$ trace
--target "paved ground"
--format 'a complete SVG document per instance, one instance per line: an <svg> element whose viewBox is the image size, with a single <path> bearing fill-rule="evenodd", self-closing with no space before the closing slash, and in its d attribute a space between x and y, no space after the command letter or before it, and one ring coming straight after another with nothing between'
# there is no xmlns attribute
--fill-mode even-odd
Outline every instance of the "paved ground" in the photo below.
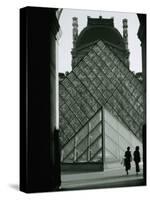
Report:
<svg viewBox="0 0 150 200"><path fill-rule="evenodd" d="M133 166L128 175L127 176L123 167L122 168L110 169L108 169L103 172L98 172L80 173L76 173L62 174L62 182L61 189L64 190L70 190L83 189L102 188L115 187L132 186L143 185L144 183L143 175L142 174L143 170L141 168L141 173L140 171L139 175L136 175L135 169Z"/></svg>

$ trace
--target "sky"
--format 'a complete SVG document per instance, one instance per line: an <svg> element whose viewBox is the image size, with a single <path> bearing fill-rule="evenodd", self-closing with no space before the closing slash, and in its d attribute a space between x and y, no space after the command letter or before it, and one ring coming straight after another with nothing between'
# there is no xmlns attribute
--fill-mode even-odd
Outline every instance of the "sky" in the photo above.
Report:
<svg viewBox="0 0 150 200"><path fill-rule="evenodd" d="M122 21L124 18L128 19L128 46L130 53L130 58L129 56L130 64L130 70L136 72L140 72L142 71L141 50L140 42L137 36L137 34L139 26L139 22L136 14L134 13L113 12L90 10L83 10L67 9L63 9L59 22L60 24L62 34L60 40L59 39L58 56L58 71L61 72L71 71L71 50L73 45L72 42L72 18L77 16L78 20L78 34L86 27L87 23L87 16L98 18L100 15L104 18L109 18L114 17L114 25L122 35L123 31L122 25Z"/></svg>

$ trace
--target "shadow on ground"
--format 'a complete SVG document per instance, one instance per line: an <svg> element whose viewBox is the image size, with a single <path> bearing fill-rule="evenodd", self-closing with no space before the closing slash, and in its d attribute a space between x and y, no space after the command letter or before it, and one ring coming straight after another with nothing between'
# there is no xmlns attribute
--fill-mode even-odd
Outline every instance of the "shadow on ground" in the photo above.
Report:
<svg viewBox="0 0 150 200"><path fill-rule="evenodd" d="M17 191L19 191L19 185L17 184L9 184L9 187Z"/></svg>

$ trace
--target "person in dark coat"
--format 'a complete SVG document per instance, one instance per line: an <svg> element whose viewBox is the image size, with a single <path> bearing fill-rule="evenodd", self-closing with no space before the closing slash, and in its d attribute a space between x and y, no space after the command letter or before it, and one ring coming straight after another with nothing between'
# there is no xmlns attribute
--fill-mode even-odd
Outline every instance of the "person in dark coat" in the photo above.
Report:
<svg viewBox="0 0 150 200"><path fill-rule="evenodd" d="M131 166L132 156L130 151L130 147L127 147L127 151L125 153L124 157L124 161L125 169L128 176L128 170L132 169L131 168Z"/></svg>
<svg viewBox="0 0 150 200"><path fill-rule="evenodd" d="M140 169L139 164L141 160L140 156L139 147L140 146L136 146L133 156L134 156L134 160L136 168L136 172L137 176L139 171L140 173Z"/></svg>

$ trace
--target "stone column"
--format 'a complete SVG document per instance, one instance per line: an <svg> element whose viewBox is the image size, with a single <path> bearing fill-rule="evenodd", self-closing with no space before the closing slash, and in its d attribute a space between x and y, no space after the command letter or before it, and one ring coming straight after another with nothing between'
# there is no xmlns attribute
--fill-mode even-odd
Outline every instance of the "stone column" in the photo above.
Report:
<svg viewBox="0 0 150 200"><path fill-rule="evenodd" d="M57 40L56 36L59 30L59 26L56 14L57 9L31 7L27 7L20 10L20 190L26 192L35 192L54 191L58 189L60 185L60 163L59 148L57 149L59 141L58 132L56 129L56 40Z"/></svg>
<svg viewBox="0 0 150 200"><path fill-rule="evenodd" d="M141 42L142 59L142 67L143 81L143 85L144 91L143 90L144 107L144 117L143 134L143 169L145 170L143 170L145 181L145 185L146 183L146 14L137 14L140 24L139 29L137 34Z"/></svg>

